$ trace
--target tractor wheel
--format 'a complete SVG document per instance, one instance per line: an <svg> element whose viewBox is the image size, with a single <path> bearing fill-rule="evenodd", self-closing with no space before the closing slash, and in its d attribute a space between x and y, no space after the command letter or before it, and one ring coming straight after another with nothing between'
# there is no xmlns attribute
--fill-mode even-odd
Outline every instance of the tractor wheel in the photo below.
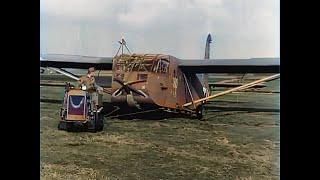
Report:
<svg viewBox="0 0 320 180"><path fill-rule="evenodd" d="M97 129L96 118L95 118L89 122L88 123L88 130L89 132L96 133L97 131Z"/></svg>
<svg viewBox="0 0 320 180"><path fill-rule="evenodd" d="M103 116L99 114L101 113L96 113L94 117L94 119L93 119L89 122L88 123L88 130L91 132L96 133L98 131L102 131L103 129L104 124L103 121Z"/></svg>
<svg viewBox="0 0 320 180"><path fill-rule="evenodd" d="M202 120L203 116L203 106L201 105L200 107L199 105L196 111L196 116L198 120Z"/></svg>
<svg viewBox="0 0 320 180"><path fill-rule="evenodd" d="M58 125L58 130L67 130L66 123L67 122L64 122L60 121Z"/></svg>
<svg viewBox="0 0 320 180"><path fill-rule="evenodd" d="M72 132L74 130L74 126L73 122L66 122L66 129L68 132Z"/></svg>
<svg viewBox="0 0 320 180"><path fill-rule="evenodd" d="M102 131L104 126L104 122L103 119L104 121L104 116L99 113L99 115L98 113L96 118L97 120L96 124L97 128L97 131Z"/></svg>
<svg viewBox="0 0 320 180"><path fill-rule="evenodd" d="M95 124L95 131L102 131L104 126L104 124L103 119L104 119L103 115L99 114L101 113L96 113L95 116L95 120L94 118Z"/></svg>

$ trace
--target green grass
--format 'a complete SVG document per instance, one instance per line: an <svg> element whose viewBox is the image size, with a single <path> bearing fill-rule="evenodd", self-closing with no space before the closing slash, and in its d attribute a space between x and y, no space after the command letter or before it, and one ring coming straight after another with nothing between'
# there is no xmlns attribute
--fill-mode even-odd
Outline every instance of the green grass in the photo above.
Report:
<svg viewBox="0 0 320 180"><path fill-rule="evenodd" d="M154 121L148 120L130 120L106 119L104 131L97 133L73 133L57 130L60 104L41 103L40 135L41 139L41 179L279 179L279 149L280 143L279 134L280 118L278 112L255 112L233 111L215 112L210 106L218 105L229 106L241 106L241 103L225 103L224 100L234 101L238 98L248 107L252 106L256 108L262 106L267 108L279 105L279 94L264 95L253 93L231 94L219 99L220 101L208 105L206 116L207 121L179 118ZM61 98L61 89L42 90L42 96L54 97L50 91L54 91L56 97Z"/></svg>

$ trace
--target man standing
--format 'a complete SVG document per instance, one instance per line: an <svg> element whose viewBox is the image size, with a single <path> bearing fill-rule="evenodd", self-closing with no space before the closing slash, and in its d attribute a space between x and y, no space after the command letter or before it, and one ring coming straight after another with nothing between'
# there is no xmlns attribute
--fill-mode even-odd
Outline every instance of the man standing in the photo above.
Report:
<svg viewBox="0 0 320 180"><path fill-rule="evenodd" d="M86 89L90 95L91 96L94 107L97 107L98 103L98 96L97 92L100 93L103 91L103 88L99 86L95 83L94 74L95 70L94 67L90 67L92 68L89 68L87 74L79 79L79 85L80 87L84 86L86 87L85 91Z"/></svg>

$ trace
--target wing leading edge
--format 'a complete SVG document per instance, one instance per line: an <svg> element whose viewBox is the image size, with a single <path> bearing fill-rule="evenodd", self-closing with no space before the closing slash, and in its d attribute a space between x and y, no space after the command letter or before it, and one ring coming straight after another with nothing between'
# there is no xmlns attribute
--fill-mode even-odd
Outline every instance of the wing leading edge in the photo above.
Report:
<svg viewBox="0 0 320 180"><path fill-rule="evenodd" d="M252 58L250 59L200 59L180 60L179 66L182 71L190 73L280 73L280 58Z"/></svg>
<svg viewBox="0 0 320 180"><path fill-rule="evenodd" d="M47 55L42 55L40 58L40 66L43 67L69 68L84 69L86 69L90 67L95 67L95 69L100 70L111 70L112 68L112 57L99 57L85 56L73 55L53 54L45 54Z"/></svg>
<svg viewBox="0 0 320 180"><path fill-rule="evenodd" d="M180 60L179 66L182 71L190 73L280 73L280 58L252 58L250 59L200 59ZM112 70L112 57L98 57L86 56L72 55L50 54L40 56L40 66L43 67L69 68L86 69L90 67L94 67L98 70Z"/></svg>

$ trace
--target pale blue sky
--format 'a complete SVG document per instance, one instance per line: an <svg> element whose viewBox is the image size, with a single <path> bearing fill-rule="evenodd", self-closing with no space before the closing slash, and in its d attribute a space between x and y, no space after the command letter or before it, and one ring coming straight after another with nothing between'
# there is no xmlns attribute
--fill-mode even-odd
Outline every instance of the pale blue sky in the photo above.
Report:
<svg viewBox="0 0 320 180"><path fill-rule="evenodd" d="M41 0L40 37L41 53L73 54L95 56L114 56L119 46L117 42L123 35L126 39L130 50L136 53L165 53L181 58L203 58L206 36L210 32L213 38L212 58L240 58L263 57L279 57L280 29L279 21L280 15L279 0L160 0L156 1L146 0Z"/></svg>

